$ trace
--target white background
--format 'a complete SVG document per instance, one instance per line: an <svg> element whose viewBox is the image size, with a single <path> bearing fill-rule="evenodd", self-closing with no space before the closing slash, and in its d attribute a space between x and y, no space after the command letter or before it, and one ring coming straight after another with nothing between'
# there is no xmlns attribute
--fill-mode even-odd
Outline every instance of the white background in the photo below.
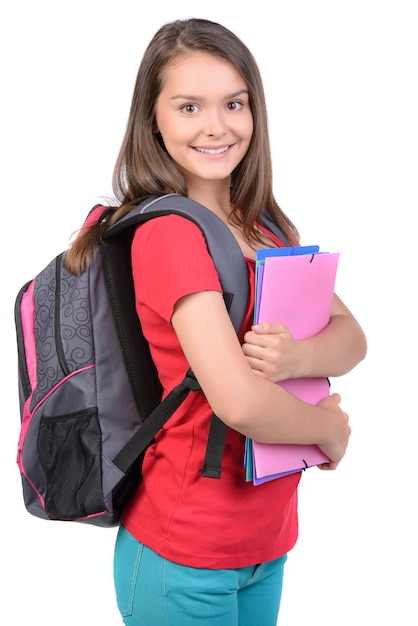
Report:
<svg viewBox="0 0 418 626"><path fill-rule="evenodd" d="M301 230L303 243L319 243L322 249L341 252L337 291L361 322L369 338L368 358L344 379L333 380L333 389L341 392L345 409L350 413L353 432L348 453L337 472L327 474L315 469L305 472L300 490L300 540L289 556L279 626L377 624L416 625L417 506L416 455L417 388L416 231L418 143L417 98L418 23L413 0L230 2L212 0L206 4L186 1L151 3L129 0L75 0L71 2L2 0L0 12L1 114L1 267L3 272L1 338L2 453L0 622L20 626L44 622L84 626L121 624L113 593L112 558L115 530L37 520L25 511L15 457L19 427L13 306L18 289L64 248L97 198L111 194L111 174L125 126L137 68L146 44L163 21L193 16L218 20L236 32L254 52L264 78L268 102L277 200Z"/></svg>

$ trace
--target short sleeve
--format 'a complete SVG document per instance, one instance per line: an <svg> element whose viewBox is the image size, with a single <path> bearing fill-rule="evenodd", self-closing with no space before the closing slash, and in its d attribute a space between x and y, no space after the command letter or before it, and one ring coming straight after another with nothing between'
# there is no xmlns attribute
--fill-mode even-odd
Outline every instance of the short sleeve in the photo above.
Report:
<svg viewBox="0 0 418 626"><path fill-rule="evenodd" d="M177 301L183 296L207 290L222 292L218 274L212 259L208 251L204 237L199 227L187 218L176 215L168 215L151 219L137 228L132 245L132 265L137 303L137 307L145 306L152 309L164 319L170 321Z"/></svg>

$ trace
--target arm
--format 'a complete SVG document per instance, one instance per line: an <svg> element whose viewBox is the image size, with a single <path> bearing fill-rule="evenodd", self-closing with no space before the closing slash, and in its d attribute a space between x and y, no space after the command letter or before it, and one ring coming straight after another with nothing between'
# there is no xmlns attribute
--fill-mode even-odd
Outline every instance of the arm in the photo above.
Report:
<svg viewBox="0 0 418 626"><path fill-rule="evenodd" d="M226 310L220 292L204 291L183 297L176 304L172 318L173 326L186 357L199 382L212 409L221 420L241 433L259 441L269 443L293 443L318 444L331 460L329 468L334 470L344 455L350 435L348 417L339 406L340 398L337 393L325 399L315 406L303 402L263 377L255 375L244 355Z"/></svg>
<svg viewBox="0 0 418 626"><path fill-rule="evenodd" d="M298 341L294 339L286 328L280 324L269 324L265 323L258 326L254 326L252 330L246 333L242 349L250 365L256 373L276 382L288 378L311 377L333 377L340 376L348 372L365 357L367 349L366 338L360 326L354 317L338 296L334 295L330 321L326 328L317 335L311 338Z"/></svg>

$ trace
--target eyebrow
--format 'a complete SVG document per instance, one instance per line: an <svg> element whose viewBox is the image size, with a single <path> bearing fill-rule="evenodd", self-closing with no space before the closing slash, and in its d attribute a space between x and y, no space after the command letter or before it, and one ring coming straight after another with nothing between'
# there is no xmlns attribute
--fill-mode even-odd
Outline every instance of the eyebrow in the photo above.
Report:
<svg viewBox="0 0 418 626"><path fill-rule="evenodd" d="M203 101L207 99L197 95L177 94L170 98L170 100L183 99L181 100ZM228 100L237 97L243 94L244 94L248 95L248 91L247 89L243 89L229 95L224 99Z"/></svg>

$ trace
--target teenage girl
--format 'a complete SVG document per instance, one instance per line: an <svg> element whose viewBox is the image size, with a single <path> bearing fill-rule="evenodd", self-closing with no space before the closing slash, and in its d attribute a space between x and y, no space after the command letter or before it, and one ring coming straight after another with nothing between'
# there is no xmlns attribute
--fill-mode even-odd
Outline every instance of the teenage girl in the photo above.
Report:
<svg viewBox="0 0 418 626"><path fill-rule="evenodd" d="M237 337L225 307L219 279L199 228L187 219L172 215L151 220L137 229L131 250L137 312L166 394L181 381L190 365L203 390L191 394L167 423L145 455L142 480L124 511L115 549L114 574L118 606L126 626L276 626L280 602L284 563L298 536L297 493L300 473L255 486L246 480L243 465L245 436L267 443L317 444L331 460L322 470L335 470L345 454L350 435L348 416L340 406L341 397L335 392L315 406L302 402L274 383L288 378L341 376L352 369L366 354L366 339L358 322L336 294L328 326L315 337L297 341L279 322L252 326L254 295L252 290L246 318ZM198 18L165 24L151 40L139 68L127 127L114 173L114 189L119 209L111 220L113 224L146 197L170 193L183 194L211 209L228 227L237 240L248 267L249 284L253 286L256 248L283 246L279 239L260 225L262 211L266 209L289 241L297 246L299 233L273 197L271 161L265 100L260 73L250 51L232 32L216 23ZM212 411L228 426L221 478L217 480L201 476ZM78 271L88 259L90 244L100 236L97 227L77 239L68 256L68 265Z"/></svg>

